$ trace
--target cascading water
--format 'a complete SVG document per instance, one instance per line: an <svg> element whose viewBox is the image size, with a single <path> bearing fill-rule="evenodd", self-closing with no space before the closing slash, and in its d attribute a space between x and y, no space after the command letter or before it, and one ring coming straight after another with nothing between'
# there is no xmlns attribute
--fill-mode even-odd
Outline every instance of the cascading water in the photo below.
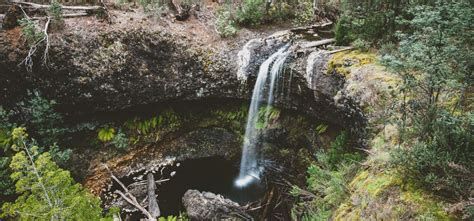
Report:
<svg viewBox="0 0 474 221"><path fill-rule="evenodd" d="M281 48L261 64L255 85L253 91L246 126L239 176L235 182L235 186L242 188L260 179L260 175L263 170L263 166L260 163L258 148L259 140L259 131L257 131L257 125L259 118L259 111L263 104L266 104L266 111L273 104L275 89L278 89L279 75L280 77L284 62L289 54L289 44ZM268 117L268 110L265 114L265 124L267 123Z"/></svg>

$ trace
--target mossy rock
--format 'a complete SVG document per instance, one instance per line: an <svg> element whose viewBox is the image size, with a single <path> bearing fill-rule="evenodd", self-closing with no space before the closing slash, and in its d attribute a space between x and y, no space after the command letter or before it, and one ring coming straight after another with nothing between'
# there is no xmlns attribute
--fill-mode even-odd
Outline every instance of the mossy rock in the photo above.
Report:
<svg viewBox="0 0 474 221"><path fill-rule="evenodd" d="M333 220L454 220L444 210L444 203L436 199L421 189L414 186L413 184L402 181L399 175L391 171L379 172L364 170L354 177L353 181L349 184L349 188L352 193L351 198L344 203L340 205L333 215Z"/></svg>
<svg viewBox="0 0 474 221"><path fill-rule="evenodd" d="M327 74L331 74L335 73L339 74L343 76L347 76L350 72L349 67L356 66L354 67L375 63L376 59L375 54L368 53L364 53L357 51L352 51L348 52L341 52L334 54L328 63Z"/></svg>

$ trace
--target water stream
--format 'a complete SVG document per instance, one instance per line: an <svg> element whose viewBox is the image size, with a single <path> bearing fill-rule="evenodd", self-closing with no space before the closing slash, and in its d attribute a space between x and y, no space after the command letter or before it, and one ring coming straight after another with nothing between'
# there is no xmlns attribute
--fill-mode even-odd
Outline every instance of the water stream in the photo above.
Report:
<svg viewBox="0 0 474 221"><path fill-rule="evenodd" d="M257 124L259 120L259 112L264 105L266 105L265 110L269 110L274 101L275 97L274 94L278 88L279 80L285 61L289 54L289 44L279 49L261 64L255 85L253 91L249 110L247 120L240 168L239 175L235 182L235 186L243 188L251 184L260 180L260 176L263 170L263 166L261 162L259 150L260 133L257 128ZM267 123L269 111L265 112L265 124Z"/></svg>

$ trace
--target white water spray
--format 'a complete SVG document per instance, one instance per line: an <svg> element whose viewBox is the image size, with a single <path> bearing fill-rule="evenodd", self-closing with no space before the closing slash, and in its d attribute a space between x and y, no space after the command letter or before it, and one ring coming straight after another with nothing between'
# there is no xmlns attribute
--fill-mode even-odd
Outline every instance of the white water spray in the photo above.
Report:
<svg viewBox="0 0 474 221"><path fill-rule="evenodd" d="M259 163L259 152L257 151L259 140L259 133L256 128L259 118L258 113L262 105L267 104L266 109L267 111L274 101L274 97L275 89L278 89L278 81L285 61L289 54L288 49L290 45L286 45L273 54L261 64L255 85L254 87L249 110L246 127L239 175L235 183L236 186L242 188L260 179L260 175L264 168ZM265 94L265 87L269 87L267 93ZM266 122L268 118L268 111L265 117Z"/></svg>

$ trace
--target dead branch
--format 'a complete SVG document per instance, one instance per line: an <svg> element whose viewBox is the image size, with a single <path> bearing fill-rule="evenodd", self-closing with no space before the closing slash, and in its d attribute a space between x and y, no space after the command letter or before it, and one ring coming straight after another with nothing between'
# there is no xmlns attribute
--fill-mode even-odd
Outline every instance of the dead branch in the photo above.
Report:
<svg viewBox="0 0 474 221"><path fill-rule="evenodd" d="M329 51L325 54L332 54L345 51L350 50L354 49L352 48L354 47L346 47L344 48L339 49L337 50Z"/></svg>
<svg viewBox="0 0 474 221"><path fill-rule="evenodd" d="M61 5L62 9L67 10L81 10L89 12L92 12L100 10L104 7L100 6L67 6ZM27 6L36 9L49 9L50 5L36 4L36 3L17 1L19 0L15 0L11 3Z"/></svg>
<svg viewBox="0 0 474 221"><path fill-rule="evenodd" d="M42 31L43 35L43 38L42 38L31 45L27 55L25 58L19 65L25 64L26 68L28 72L31 72L33 67L33 56L37 49L40 44L44 42L46 43L44 52L43 53L43 65L47 65L49 46L49 41L48 30L51 19L52 18L48 17L44 27ZM30 18L23 9L20 4L20 7L24 14L27 19L31 19Z"/></svg>
<svg viewBox="0 0 474 221"><path fill-rule="evenodd" d="M45 47L43 55L43 65L47 66L48 57L49 47L49 39L48 32L47 34L48 28L51 20L48 16L48 19L43 30L44 40L46 45L45 46Z"/></svg>
<svg viewBox="0 0 474 221"><path fill-rule="evenodd" d="M118 194L125 200L132 205L142 212L147 218L147 219L152 221L156 221L156 218L153 217L150 212L140 205L137 200L135 196L133 196L125 186L112 172L106 164L103 164L103 165L107 171L108 171L112 178L114 180L120 185L125 192L124 194L122 191L118 190L114 191Z"/></svg>
<svg viewBox="0 0 474 221"><path fill-rule="evenodd" d="M85 12L77 12L79 13L74 13L62 14L63 19L64 18L68 18L79 17L87 16L90 15ZM45 16L41 16L43 17L32 17L33 20L39 20L46 19L49 17Z"/></svg>
<svg viewBox="0 0 474 221"><path fill-rule="evenodd" d="M128 187L135 186L143 185L147 184L147 181L139 181L141 182L136 182L129 185ZM155 182L156 184L160 184L166 182L170 180L168 177L167 179L163 179L157 180Z"/></svg>

